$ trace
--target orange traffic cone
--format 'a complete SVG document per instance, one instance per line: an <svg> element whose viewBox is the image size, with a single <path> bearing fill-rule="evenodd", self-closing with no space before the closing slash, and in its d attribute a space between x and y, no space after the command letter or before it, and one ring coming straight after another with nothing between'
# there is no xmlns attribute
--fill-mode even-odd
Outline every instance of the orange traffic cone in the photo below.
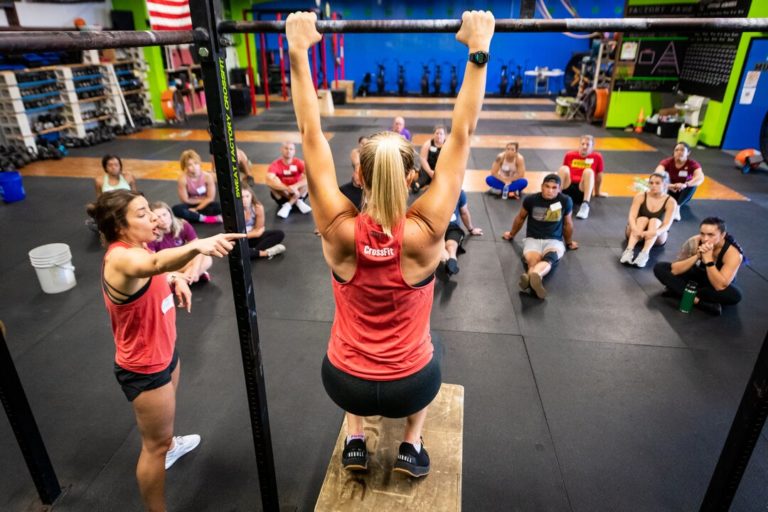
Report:
<svg viewBox="0 0 768 512"><path fill-rule="evenodd" d="M642 106L641 108L638 117L636 121L634 131L637 133L642 133L645 122L644 108Z"/></svg>

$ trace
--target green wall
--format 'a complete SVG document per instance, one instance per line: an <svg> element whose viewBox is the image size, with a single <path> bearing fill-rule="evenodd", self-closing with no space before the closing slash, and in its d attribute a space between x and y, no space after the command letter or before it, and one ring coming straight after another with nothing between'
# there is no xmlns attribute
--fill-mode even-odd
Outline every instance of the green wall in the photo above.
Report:
<svg viewBox="0 0 768 512"><path fill-rule="evenodd" d="M758 36L765 36L761 33L751 32L742 35L723 102L709 101L703 122L699 142L708 146L720 146L724 136L729 113L739 85L739 80L751 39ZM628 92L614 91L611 95L608 113L606 119L606 126L610 128L623 128L635 122L640 107L645 107L646 116L651 115L647 107L653 104L654 94L647 92ZM748 17L768 17L768 3L764 0L753 0Z"/></svg>
<svg viewBox="0 0 768 512"><path fill-rule="evenodd" d="M145 59L149 67L147 79L149 83L149 89L155 120L165 120L162 111L160 98L162 93L168 86L162 56L162 52L161 48L157 46L143 48ZM133 12L134 21L136 30L149 30L148 15L145 1L129 0L112 0L112 9L119 10L129 11Z"/></svg>

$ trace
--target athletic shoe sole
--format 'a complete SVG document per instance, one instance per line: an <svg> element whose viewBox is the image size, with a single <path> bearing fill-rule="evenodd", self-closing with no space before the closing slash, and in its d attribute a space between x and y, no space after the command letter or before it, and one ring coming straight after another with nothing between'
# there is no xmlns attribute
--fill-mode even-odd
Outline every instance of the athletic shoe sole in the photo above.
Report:
<svg viewBox="0 0 768 512"><path fill-rule="evenodd" d="M396 464L392 471L400 473L416 478L420 478L429 475L430 467L425 468L414 466L402 464L398 465Z"/></svg>
<svg viewBox="0 0 768 512"><path fill-rule="evenodd" d="M529 277L530 282L530 286L538 298L543 299L545 298L547 293L545 288L543 286L542 278L539 274L535 273L531 273Z"/></svg>
<svg viewBox="0 0 768 512"><path fill-rule="evenodd" d="M519 279L518 284L519 288L523 291L527 291L530 287L530 283L528 274L526 273L527 274L522 274Z"/></svg>

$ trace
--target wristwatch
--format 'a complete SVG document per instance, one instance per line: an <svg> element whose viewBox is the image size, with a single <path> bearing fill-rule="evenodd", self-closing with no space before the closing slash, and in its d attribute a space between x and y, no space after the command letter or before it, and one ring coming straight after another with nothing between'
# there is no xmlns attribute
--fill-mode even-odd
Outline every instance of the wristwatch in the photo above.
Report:
<svg viewBox="0 0 768 512"><path fill-rule="evenodd" d="M490 56L488 52L484 51L475 51L477 52L470 53L468 58L469 62L471 62L479 66L483 66L488 63Z"/></svg>
<svg viewBox="0 0 768 512"><path fill-rule="evenodd" d="M710 261L710 262L703 263L705 267L711 267L715 266L715 262L714 261Z"/></svg>

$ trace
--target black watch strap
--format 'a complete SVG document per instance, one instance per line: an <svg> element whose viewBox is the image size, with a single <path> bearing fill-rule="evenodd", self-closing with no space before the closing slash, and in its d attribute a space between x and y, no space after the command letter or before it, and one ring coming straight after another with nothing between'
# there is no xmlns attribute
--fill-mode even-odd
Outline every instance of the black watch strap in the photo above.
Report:
<svg viewBox="0 0 768 512"><path fill-rule="evenodd" d="M477 51L469 54L468 60L473 63L479 66L487 65L490 57L489 52L481 51Z"/></svg>
<svg viewBox="0 0 768 512"><path fill-rule="evenodd" d="M715 266L715 262L713 261L711 261L703 264L705 265L703 266L707 267L711 267Z"/></svg>

